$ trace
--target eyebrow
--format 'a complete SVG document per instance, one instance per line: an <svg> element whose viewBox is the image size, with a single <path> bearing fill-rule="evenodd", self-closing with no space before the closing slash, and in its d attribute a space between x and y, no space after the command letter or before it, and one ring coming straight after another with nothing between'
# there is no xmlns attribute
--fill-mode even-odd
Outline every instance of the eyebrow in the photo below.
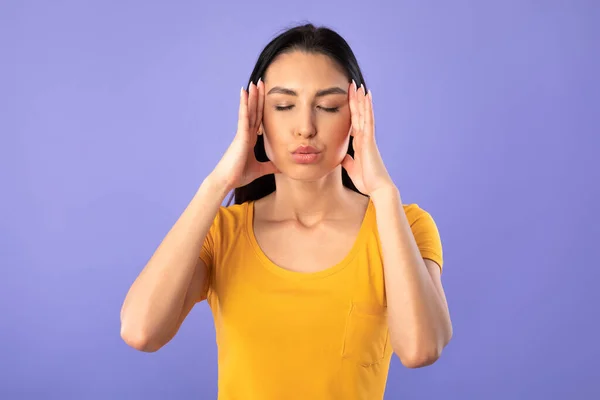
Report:
<svg viewBox="0 0 600 400"><path fill-rule="evenodd" d="M333 94L340 94L347 95L347 91L339 87L333 87L321 90L316 93L316 97L321 97ZM293 96L299 95L294 90L278 86L271 89L266 95L275 94L281 94Z"/></svg>

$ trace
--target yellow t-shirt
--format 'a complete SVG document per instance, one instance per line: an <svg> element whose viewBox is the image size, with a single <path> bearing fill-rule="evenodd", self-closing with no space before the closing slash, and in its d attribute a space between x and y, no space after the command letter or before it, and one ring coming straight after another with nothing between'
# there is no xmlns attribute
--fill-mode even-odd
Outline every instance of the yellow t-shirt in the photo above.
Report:
<svg viewBox="0 0 600 400"><path fill-rule="evenodd" d="M382 258L374 206L371 200L353 248L341 262L325 270L313 273L294 272L278 267L261 250L253 233L253 202L220 208L203 246L200 256L209 269L209 281L203 297L208 300L214 319L218 352L218 400L330 400L383 399L391 356L393 352L389 339ZM437 228L432 217L416 204L403 206L422 256L442 265L442 248Z"/></svg>

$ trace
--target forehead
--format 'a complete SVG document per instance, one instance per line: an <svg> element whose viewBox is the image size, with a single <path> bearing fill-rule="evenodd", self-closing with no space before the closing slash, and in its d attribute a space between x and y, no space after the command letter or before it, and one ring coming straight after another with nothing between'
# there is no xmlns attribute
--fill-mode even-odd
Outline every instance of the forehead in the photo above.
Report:
<svg viewBox="0 0 600 400"><path fill-rule="evenodd" d="M348 79L342 67L327 55L302 52L303 51L294 51L292 52L279 55L271 64L267 69L264 77L265 83L269 86L287 85L304 86L317 86L321 87L335 85L343 85L347 83Z"/></svg>

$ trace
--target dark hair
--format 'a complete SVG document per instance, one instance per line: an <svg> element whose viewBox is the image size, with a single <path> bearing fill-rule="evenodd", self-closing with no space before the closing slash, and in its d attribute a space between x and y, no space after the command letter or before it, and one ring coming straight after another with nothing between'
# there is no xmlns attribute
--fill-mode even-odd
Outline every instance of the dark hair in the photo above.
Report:
<svg viewBox="0 0 600 400"><path fill-rule="evenodd" d="M309 23L290 28L277 36L267 44L259 56L247 86L248 91L251 82L255 84L263 76L270 65L279 55L296 51L322 54L330 57L340 65L347 74L349 84L353 79L359 88L362 83L367 88L356 58L346 40L330 28L324 27L317 27ZM244 186L235 189L233 195L235 205L249 201L257 200L275 191L275 178L272 173L259 178ZM257 161L262 162L269 161L265 151L263 135L259 135L254 150ZM360 193L349 177L346 171L342 167L342 182L345 187ZM353 157L352 142L351 136L347 152ZM232 203L230 198L228 203Z"/></svg>

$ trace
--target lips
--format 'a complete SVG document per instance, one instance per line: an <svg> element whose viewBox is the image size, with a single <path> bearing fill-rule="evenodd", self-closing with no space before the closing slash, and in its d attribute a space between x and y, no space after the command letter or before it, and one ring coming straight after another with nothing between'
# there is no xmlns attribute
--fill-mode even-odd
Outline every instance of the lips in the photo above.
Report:
<svg viewBox="0 0 600 400"><path fill-rule="evenodd" d="M294 154L316 154L320 153L320 151L314 147L302 145L303 146L299 146L293 153Z"/></svg>
<svg viewBox="0 0 600 400"><path fill-rule="evenodd" d="M320 155L320 151L316 148L312 146L306 145L301 145L293 152L291 156L293 161L298 164L314 164L318 163L321 157Z"/></svg>

